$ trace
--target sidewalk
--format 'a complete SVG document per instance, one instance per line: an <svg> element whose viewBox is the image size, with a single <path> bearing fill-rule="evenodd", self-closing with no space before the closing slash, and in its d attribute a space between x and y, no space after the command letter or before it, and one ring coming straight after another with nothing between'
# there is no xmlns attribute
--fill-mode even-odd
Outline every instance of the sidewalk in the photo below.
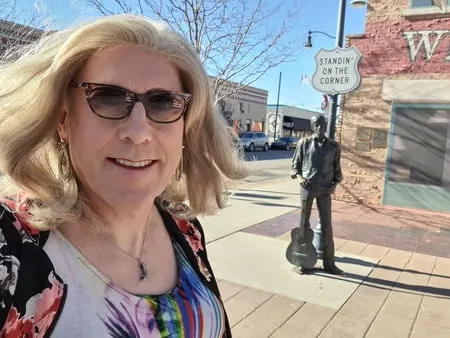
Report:
<svg viewBox="0 0 450 338"><path fill-rule="evenodd" d="M298 221L298 210L294 210L240 229L208 244L208 252L216 273L230 319L234 336L238 338L257 337L378 337L382 338L421 337L450 337L450 216L371 207L333 201L333 213L337 263L347 274L343 278L325 274L319 270L310 275L298 275L284 257L284 252L289 240L289 231Z"/></svg>

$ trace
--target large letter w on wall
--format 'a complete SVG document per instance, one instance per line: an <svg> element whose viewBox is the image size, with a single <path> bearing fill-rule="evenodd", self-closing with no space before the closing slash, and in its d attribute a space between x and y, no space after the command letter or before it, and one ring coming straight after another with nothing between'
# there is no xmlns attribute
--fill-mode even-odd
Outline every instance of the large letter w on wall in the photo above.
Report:
<svg viewBox="0 0 450 338"><path fill-rule="evenodd" d="M420 51L423 47L426 60L430 61L438 46L441 40L445 35L450 34L450 30L434 30L432 31L420 31L404 32L403 35L408 43L409 49L409 54L411 61L416 61L417 56ZM431 45L431 41L430 37L434 37L433 45ZM415 37L418 36L418 38Z"/></svg>

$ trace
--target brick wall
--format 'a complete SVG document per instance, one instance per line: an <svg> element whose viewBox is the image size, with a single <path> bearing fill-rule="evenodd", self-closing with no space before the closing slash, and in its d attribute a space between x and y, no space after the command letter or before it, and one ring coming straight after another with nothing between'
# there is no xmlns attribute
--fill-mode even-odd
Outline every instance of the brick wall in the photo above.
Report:
<svg viewBox="0 0 450 338"><path fill-rule="evenodd" d="M369 0L369 5L368 3L367 9L366 22L370 23L378 21L386 21L401 20L402 18L401 13L403 9L408 8L410 4L410 0Z"/></svg>
<svg viewBox="0 0 450 338"><path fill-rule="evenodd" d="M360 65L360 70L362 75L377 74L392 75L391 74L440 73L445 72L450 74L450 16L449 18L423 21L385 21L370 23L366 24L366 32L364 38L349 39L350 44L356 46L363 55ZM441 37L433 54L428 61L425 48L421 47L415 56L415 60L411 60L410 49L404 34L409 32L426 31L431 31L434 30L442 30ZM422 35L415 33L415 46L418 47L419 41ZM429 39L431 46L435 43L436 35L430 34Z"/></svg>
<svg viewBox="0 0 450 338"><path fill-rule="evenodd" d="M362 131L361 127L368 128L374 133L374 129L389 132L392 102L383 101L381 96L382 92L383 81L389 79L450 79L450 60L445 60L450 54L450 18L441 18L411 21L403 18L400 11L409 7L409 0L371 0L368 8L366 30L363 36L348 39L347 44L356 46L363 56L360 65L362 79L360 88L344 97L341 103L341 111L337 126L336 139L341 142L342 150L341 162L344 175L344 182L337 188L335 197L341 200L374 204L380 204L382 199L387 151L387 146L371 147L369 142L359 141L361 134L357 135L357 130ZM408 44L403 32L420 31L429 31L432 30L449 30L442 37L432 57L427 60L424 48L418 52L414 61L410 57ZM435 41L432 36L431 41L431 47Z"/></svg>

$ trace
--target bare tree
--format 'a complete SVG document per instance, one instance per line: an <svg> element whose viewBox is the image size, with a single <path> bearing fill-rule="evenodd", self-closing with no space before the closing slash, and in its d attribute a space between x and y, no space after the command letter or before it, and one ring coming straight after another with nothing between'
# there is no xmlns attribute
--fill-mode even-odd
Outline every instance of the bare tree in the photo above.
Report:
<svg viewBox="0 0 450 338"><path fill-rule="evenodd" d="M7 49L11 50L21 45L29 43L39 38L50 23L48 14L44 3L40 2L36 2L33 11L18 8L16 0L0 0L0 54L3 54Z"/></svg>
<svg viewBox="0 0 450 338"><path fill-rule="evenodd" d="M227 101L225 97L217 102L217 107L219 112L223 118L225 123L229 126L231 127L233 125L234 119L233 121L233 116L234 110L232 106Z"/></svg>
<svg viewBox="0 0 450 338"><path fill-rule="evenodd" d="M104 15L108 15L120 13L131 13L153 17L164 21L190 41L211 76L211 83L216 95L216 103L258 80L269 70L283 63L291 60L301 49L300 39L288 39L288 33L292 31L298 22L298 15L301 8L299 0L291 0L288 5L282 0L102 0L85 0L88 5L94 8Z"/></svg>

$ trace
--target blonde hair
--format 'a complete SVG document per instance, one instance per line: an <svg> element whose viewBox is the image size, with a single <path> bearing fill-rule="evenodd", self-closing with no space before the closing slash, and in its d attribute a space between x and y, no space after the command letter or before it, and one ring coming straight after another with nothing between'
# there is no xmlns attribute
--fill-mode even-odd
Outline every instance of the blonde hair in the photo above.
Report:
<svg viewBox="0 0 450 338"><path fill-rule="evenodd" d="M61 173L57 130L65 97L69 84L93 53L103 49L128 44L141 46L166 57L178 67L184 88L192 97L185 119L185 148L183 152L183 178L179 181L173 179L158 200L171 202L162 205L176 204L187 200L189 204L189 217L211 213L225 206L226 180L244 178L248 170L237 157L230 134L223 120L214 107L208 77L197 55L188 43L164 24L131 15L117 15L102 18L78 27L49 34L33 44L5 56L0 71L0 78L3 84L0 89L0 171L5 175L2 184L2 196L10 196L18 194L30 201L30 212L37 227L47 229L84 217L93 217L94 213L83 198L76 177L69 180Z"/></svg>

